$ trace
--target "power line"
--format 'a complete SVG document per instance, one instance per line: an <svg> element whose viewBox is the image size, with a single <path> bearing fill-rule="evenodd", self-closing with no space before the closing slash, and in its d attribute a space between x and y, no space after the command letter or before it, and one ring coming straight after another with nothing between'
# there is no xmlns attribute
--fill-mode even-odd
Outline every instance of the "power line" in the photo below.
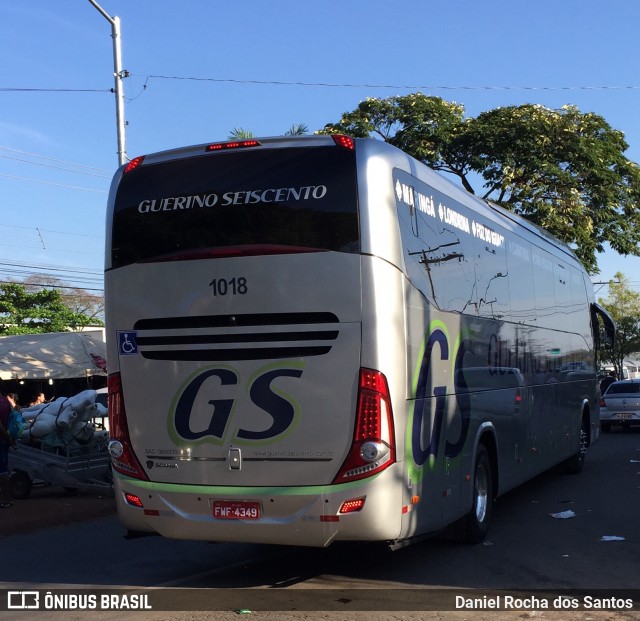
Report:
<svg viewBox="0 0 640 621"><path fill-rule="evenodd" d="M86 268L77 268L65 266L44 265L16 262L0 262L0 278L5 279L0 282L13 282L17 280L21 283L30 279L37 281L40 277L44 280L55 279L69 288L79 288L88 290L103 291L104 280L102 270L94 270ZM55 288L64 285L48 282L36 286L51 286ZM37 283L25 282L29 285Z"/></svg>
<svg viewBox="0 0 640 621"><path fill-rule="evenodd" d="M149 79L192 81L253 85L288 86L315 87L350 88L410 89L415 90L492 90L557 91L596 90L640 90L640 85L624 85L620 86L594 85L559 86L495 85L479 85L475 86L463 85L408 85L388 84L354 83L309 82L297 81L263 80L220 78L150 74L145 75L130 73L131 76Z"/></svg>
<svg viewBox="0 0 640 621"><path fill-rule="evenodd" d="M81 174L95 177L106 178L110 178L109 176L85 171L70 169L72 168L58 166L41 162L37 162L2 154L0 154L0 158L2 158L38 166L56 169L59 170L63 170L77 174Z"/></svg>
<svg viewBox="0 0 640 621"><path fill-rule="evenodd" d="M34 276L51 277L67 282L79 283L74 286L84 288L84 285L88 286L95 285L102 286L104 281L102 270L87 268L81 268L66 266L47 265L32 263L13 261L0 261L0 274L6 278L19 278L23 279Z"/></svg>
<svg viewBox="0 0 640 621"><path fill-rule="evenodd" d="M72 173L102 178L110 179L112 175L112 171L105 170L81 164L58 159L34 153L17 150L8 147L0 146L0 151L6 151L17 155L11 155L0 153L0 158L31 165L67 171ZM16 156L27 156L25 158Z"/></svg>
<svg viewBox="0 0 640 621"><path fill-rule="evenodd" d="M81 283L87 286L98 286L102 287L103 283L102 279L96 278L89 278L67 275L63 273L47 274L40 272L23 272L8 270L2 270L0 277L7 279L12 279L19 278L22 280L27 280L33 278L53 278L60 281L65 282ZM77 285L73 286L81 286Z"/></svg>
<svg viewBox="0 0 640 621"><path fill-rule="evenodd" d="M76 286L67 285L63 285L48 283L38 283L30 282L25 285L32 287L41 287L45 288L47 287L55 289L81 289L85 291L94 291L104 293L104 289L100 288L92 288ZM0 284L16 284L15 281L0 280ZM66 293L66 297L76 297L74 296L70 296ZM19 284L24 284L22 283L16 283Z"/></svg>
<svg viewBox="0 0 640 621"><path fill-rule="evenodd" d="M196 76L184 76L153 74L138 74L129 72L127 77L136 77L148 79L192 81L254 85L313 87L344 88L398 89L417 90L465 90L476 91L480 90L489 91L602 91L625 90L640 90L640 85L589 85L555 86L509 85L425 85L416 84L412 85L392 84L314 82L298 81L219 78ZM113 89L89 89L71 88L67 89L11 87L0 87L0 92L25 92L38 93L67 92L78 93L82 92L101 93L114 93Z"/></svg>
<svg viewBox="0 0 640 621"><path fill-rule="evenodd" d="M65 89L59 88L34 88L12 87L0 87L0 92L26 92L49 93L55 92L60 93L78 93L82 92L93 93L113 93L113 89L79 89L69 88Z"/></svg>
<svg viewBox="0 0 640 621"><path fill-rule="evenodd" d="M102 190L64 184L58 183L42 180L19 176L15 175L11 175L6 173L0 173L0 176L12 179L37 183L59 187L84 191L101 193L105 194L106 190Z"/></svg>
<svg viewBox="0 0 640 621"><path fill-rule="evenodd" d="M64 254L74 254L96 256L102 256L105 254L102 252L88 251L78 250L74 250L66 248L56 248L56 252ZM12 244L0 243L0 247L9 248L32 249L43 251L42 243L40 246L36 245ZM46 250L46 247L43 249Z"/></svg>
<svg viewBox="0 0 640 621"><path fill-rule="evenodd" d="M99 270L87 268L76 268L65 266L46 265L29 263L13 263L0 261L0 266L18 267L23 268L47 270L63 270L75 273L97 275L102 275L102 270Z"/></svg>
<svg viewBox="0 0 640 621"><path fill-rule="evenodd" d="M0 270L3 262L17 265L18 269L30 271L40 266L32 264L39 259L39 254L43 252L48 253L53 252L64 257L69 256L68 263L85 265L89 256L90 266L95 265L95 257L104 258L104 236L102 228L97 229L99 234L78 233L53 230L33 226L0 224ZM66 263L67 259L59 259ZM17 255L14 248L19 250ZM4 269L8 269L5 264Z"/></svg>
<svg viewBox="0 0 640 621"><path fill-rule="evenodd" d="M42 232L58 234L81 237L92 237L100 240L104 240L104 236L97 235L93 235L82 233L73 233L65 231L60 231L30 226L10 225L1 223L0 227L28 230L29 231L34 231L38 230Z"/></svg>
<svg viewBox="0 0 640 621"><path fill-rule="evenodd" d="M20 150L4 146L0 146L0 150L7 151L19 154L64 164L70 165L75 167L84 168L101 172L110 173L111 171L106 169L90 166L83 164L62 160L39 154Z"/></svg>

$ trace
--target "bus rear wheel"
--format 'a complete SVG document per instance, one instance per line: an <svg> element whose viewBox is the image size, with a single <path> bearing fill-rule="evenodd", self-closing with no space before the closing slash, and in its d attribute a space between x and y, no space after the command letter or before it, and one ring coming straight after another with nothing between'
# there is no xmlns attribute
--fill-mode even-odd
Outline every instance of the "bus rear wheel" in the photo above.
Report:
<svg viewBox="0 0 640 621"><path fill-rule="evenodd" d="M466 518L464 533L464 540L469 543L479 543L483 541L488 533L493 504L493 481L491 464L488 453L484 445L480 445L476 456L473 479L473 504L471 510Z"/></svg>
<svg viewBox="0 0 640 621"><path fill-rule="evenodd" d="M578 452L573 456L564 462L565 470L570 474L579 474L583 469L587 451L589 444L588 426L586 422L583 422L581 426L579 437L579 445Z"/></svg>

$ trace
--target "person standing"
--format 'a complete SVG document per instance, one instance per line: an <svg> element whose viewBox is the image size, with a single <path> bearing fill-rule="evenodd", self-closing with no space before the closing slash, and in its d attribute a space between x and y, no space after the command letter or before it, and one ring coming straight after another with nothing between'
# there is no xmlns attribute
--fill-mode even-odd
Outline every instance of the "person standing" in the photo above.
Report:
<svg viewBox="0 0 640 621"><path fill-rule="evenodd" d="M8 456L9 450L15 443L11 439L7 431L9 418L12 408L8 399L4 396L0 394L0 508L7 508L12 507L10 485L10 474L8 468Z"/></svg>

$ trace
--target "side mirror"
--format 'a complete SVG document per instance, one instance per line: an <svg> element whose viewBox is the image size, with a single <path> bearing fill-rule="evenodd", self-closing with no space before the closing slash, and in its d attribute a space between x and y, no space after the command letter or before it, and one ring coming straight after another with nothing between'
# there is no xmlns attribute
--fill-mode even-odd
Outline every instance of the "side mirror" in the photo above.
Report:
<svg viewBox="0 0 640 621"><path fill-rule="evenodd" d="M594 337L596 341L596 344L599 344L599 332L600 334L598 319L601 319L604 329L604 340L603 347L610 349L614 347L616 332L616 326L614 321L607 311L602 307L595 303L591 303L591 309Z"/></svg>

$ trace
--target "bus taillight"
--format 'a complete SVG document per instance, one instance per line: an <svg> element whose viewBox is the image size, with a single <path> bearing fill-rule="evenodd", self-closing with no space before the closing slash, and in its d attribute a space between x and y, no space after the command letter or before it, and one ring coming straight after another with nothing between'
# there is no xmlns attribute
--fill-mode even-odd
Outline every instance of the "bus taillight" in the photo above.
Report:
<svg viewBox="0 0 640 621"><path fill-rule="evenodd" d="M226 142L216 143L207 145L206 150L207 152L237 149L254 147L261 146L261 144L258 140L252 139L245 140Z"/></svg>
<svg viewBox="0 0 640 621"><path fill-rule="evenodd" d="M145 157L146 156L139 156L129 161L124 170L124 174L126 174L134 170L139 167L142 163Z"/></svg>
<svg viewBox="0 0 640 621"><path fill-rule="evenodd" d="M120 473L136 479L149 480L134 453L131 445L127 423L122 390L121 377L119 373L113 373L108 378L108 409L110 432L109 452L113 468Z"/></svg>
<svg viewBox="0 0 640 621"><path fill-rule="evenodd" d="M332 135L332 136L332 137L336 145L347 149L354 150L355 148L355 142L353 138L349 136L338 134Z"/></svg>
<svg viewBox="0 0 640 621"><path fill-rule="evenodd" d="M392 410L387 380L381 372L364 368L360 369L359 386L355 426L351 449L333 483L341 483L361 479L377 473L385 469L395 462L395 441Z"/></svg>

